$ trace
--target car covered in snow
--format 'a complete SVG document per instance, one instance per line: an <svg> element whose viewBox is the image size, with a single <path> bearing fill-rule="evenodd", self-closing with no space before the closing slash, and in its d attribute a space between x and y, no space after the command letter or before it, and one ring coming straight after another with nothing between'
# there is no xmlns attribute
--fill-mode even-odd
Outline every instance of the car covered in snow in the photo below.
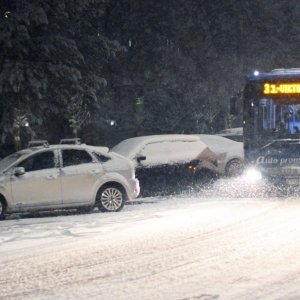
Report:
<svg viewBox="0 0 300 300"><path fill-rule="evenodd" d="M207 145L218 157L218 163L217 168L220 175L224 175L230 177L239 175L243 172L244 154L243 143L231 140L222 136L201 134L199 136L201 141Z"/></svg>
<svg viewBox="0 0 300 300"><path fill-rule="evenodd" d="M217 170L218 175L223 176L231 177L240 175L243 171L244 163L244 152L243 143L234 141L217 135L201 134L199 136L200 140L208 146L211 151L213 151L217 158L218 163L216 164ZM198 156L190 163L189 169L196 175L203 170L203 158L203 154L201 151Z"/></svg>
<svg viewBox="0 0 300 300"><path fill-rule="evenodd" d="M171 134L160 135L140 136L124 140L112 148L111 151L117 153L130 159L134 164L136 168L136 175L140 182L143 195L148 195L152 194L152 190L162 190L166 191L171 188L182 183L187 183L191 178L189 170L190 162L197 157L202 160L202 176L214 176L217 172L217 157L197 135Z"/></svg>
<svg viewBox="0 0 300 300"><path fill-rule="evenodd" d="M88 211L97 206L100 211L107 212L118 211L123 208L125 201L133 199L139 195L139 183L135 176L134 167L131 161L115 153L110 153L106 147L89 146L84 144L70 145L66 144L56 145L49 145L45 143L41 146L34 146L14 153L0 161L0 218L4 218L6 213L42 210L76 208L82 211Z"/></svg>

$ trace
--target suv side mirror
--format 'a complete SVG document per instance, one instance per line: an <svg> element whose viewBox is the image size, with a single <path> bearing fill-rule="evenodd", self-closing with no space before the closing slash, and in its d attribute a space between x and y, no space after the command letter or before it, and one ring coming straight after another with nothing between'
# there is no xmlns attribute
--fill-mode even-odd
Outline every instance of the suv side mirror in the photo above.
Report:
<svg viewBox="0 0 300 300"><path fill-rule="evenodd" d="M136 159L138 163L139 163L144 160L146 160L146 156L138 156Z"/></svg>
<svg viewBox="0 0 300 300"><path fill-rule="evenodd" d="M14 169L14 175L16 176L20 176L25 174L26 172L24 168L25 167L18 167Z"/></svg>

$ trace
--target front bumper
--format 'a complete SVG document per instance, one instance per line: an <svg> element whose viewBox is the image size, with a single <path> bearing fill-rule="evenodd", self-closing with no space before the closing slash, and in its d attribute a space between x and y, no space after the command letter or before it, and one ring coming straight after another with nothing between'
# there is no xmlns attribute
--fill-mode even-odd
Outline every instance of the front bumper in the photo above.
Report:
<svg viewBox="0 0 300 300"><path fill-rule="evenodd" d="M262 174L266 176L272 177L276 177L295 178L299 178L300 176L300 167L296 166L289 166L291 167L286 167L268 168L259 168Z"/></svg>

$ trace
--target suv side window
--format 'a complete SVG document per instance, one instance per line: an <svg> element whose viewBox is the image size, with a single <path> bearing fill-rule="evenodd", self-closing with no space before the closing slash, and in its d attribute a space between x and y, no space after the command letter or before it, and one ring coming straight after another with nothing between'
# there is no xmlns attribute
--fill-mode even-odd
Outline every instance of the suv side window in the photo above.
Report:
<svg viewBox="0 0 300 300"><path fill-rule="evenodd" d="M44 152L33 155L22 162L17 166L21 167L25 167L23 168L28 172L41 170L46 169L50 169L55 168L54 156L54 152L52 151L48 151Z"/></svg>
<svg viewBox="0 0 300 300"><path fill-rule="evenodd" d="M71 149L65 149L67 150L62 150L63 167L64 167L83 164L92 162L92 158L87 152L83 150Z"/></svg>

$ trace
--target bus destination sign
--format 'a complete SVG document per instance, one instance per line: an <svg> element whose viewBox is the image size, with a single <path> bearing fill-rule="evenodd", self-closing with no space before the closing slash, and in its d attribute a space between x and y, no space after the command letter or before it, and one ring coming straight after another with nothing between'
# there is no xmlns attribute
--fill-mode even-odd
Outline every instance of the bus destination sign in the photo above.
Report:
<svg viewBox="0 0 300 300"><path fill-rule="evenodd" d="M277 95L275 94L282 95L300 95L300 83L264 83L263 88L263 94L266 95Z"/></svg>

